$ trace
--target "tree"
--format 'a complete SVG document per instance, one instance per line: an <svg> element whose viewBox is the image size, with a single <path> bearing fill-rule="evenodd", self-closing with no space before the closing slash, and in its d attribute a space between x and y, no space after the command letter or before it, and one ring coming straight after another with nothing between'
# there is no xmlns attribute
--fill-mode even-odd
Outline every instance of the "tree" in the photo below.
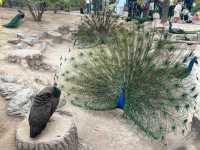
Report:
<svg viewBox="0 0 200 150"><path fill-rule="evenodd" d="M61 10L70 11L71 3L71 1L69 0L48 0L48 4L54 9L54 13L58 13L56 12L60 9Z"/></svg>
<svg viewBox="0 0 200 150"><path fill-rule="evenodd" d="M42 19L43 13L44 13L47 6L47 2L49 1L45 0L25 0L26 4L27 5L30 12L33 17L34 21L40 22Z"/></svg>
<svg viewBox="0 0 200 150"><path fill-rule="evenodd" d="M163 8L162 12L163 10L162 15L163 13L162 19L162 23L166 23L168 18L168 14L169 4L169 0L164 0L163 3Z"/></svg>

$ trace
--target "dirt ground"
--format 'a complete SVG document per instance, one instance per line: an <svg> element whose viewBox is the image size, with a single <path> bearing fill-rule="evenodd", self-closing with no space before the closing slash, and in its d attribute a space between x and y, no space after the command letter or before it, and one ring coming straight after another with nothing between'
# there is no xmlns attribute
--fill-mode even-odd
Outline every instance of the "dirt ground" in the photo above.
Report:
<svg viewBox="0 0 200 150"><path fill-rule="evenodd" d="M70 112L74 116L74 120L78 129L80 141L84 146L86 150L155 150L162 150L163 148L159 143L147 137L138 129L132 124L122 117L122 112L119 110L100 112L89 111L78 108L73 106L69 103L62 109ZM15 38L17 32L21 32L30 35L36 34L40 33L44 31L51 31L56 29L60 26L65 25L69 26L73 28L80 22L81 18L77 13L65 14L54 14L51 12L45 13L43 22L39 23L33 22L31 17L28 12L23 24L19 28L15 29L6 29L0 26L0 73L4 73L15 76L23 82L30 86L41 87L44 85L35 82L34 78L39 78L43 80L43 82L52 82L54 72L45 72L33 71L29 69L26 69L21 66L14 64L10 64L5 61L5 56L6 58L8 52L12 52L12 47L7 44L7 40ZM7 102L2 98L0 98L0 150L15 150L15 131L17 124L22 120L6 116L6 106ZM79 50L73 49L73 42L68 41L61 44L56 44L52 46L48 47L44 55L45 57L45 62L46 62L58 68L60 61L60 56L72 55ZM13 17L16 13L16 11L11 9L6 9L0 8L0 25L7 23L9 19ZM176 145L180 141L172 140L170 145ZM68 54L67 52L70 47L73 51L72 54ZM169 146L168 150L175 150L174 147L176 146Z"/></svg>

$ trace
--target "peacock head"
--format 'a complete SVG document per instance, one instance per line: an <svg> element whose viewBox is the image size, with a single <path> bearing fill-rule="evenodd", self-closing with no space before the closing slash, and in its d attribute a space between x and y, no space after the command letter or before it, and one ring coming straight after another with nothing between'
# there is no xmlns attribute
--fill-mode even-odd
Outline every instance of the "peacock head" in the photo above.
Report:
<svg viewBox="0 0 200 150"><path fill-rule="evenodd" d="M59 98L61 94L61 90L57 87L57 83L54 83L53 90L53 95L54 97Z"/></svg>

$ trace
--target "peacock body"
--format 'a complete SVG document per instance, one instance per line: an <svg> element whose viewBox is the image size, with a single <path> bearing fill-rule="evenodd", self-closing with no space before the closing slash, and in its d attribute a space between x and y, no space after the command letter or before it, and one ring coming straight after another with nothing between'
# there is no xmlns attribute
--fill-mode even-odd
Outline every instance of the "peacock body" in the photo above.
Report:
<svg viewBox="0 0 200 150"><path fill-rule="evenodd" d="M34 98L34 99L30 112L29 117L30 133L30 137L34 138L39 135L46 126L53 113L56 111L57 105L58 105L61 93L60 89L54 86L55 87L47 87L40 91Z"/></svg>

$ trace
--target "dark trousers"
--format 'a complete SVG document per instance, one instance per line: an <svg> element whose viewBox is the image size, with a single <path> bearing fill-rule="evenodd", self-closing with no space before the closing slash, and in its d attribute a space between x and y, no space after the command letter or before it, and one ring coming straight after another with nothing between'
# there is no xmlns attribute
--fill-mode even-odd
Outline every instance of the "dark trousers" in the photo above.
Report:
<svg viewBox="0 0 200 150"><path fill-rule="evenodd" d="M84 9L82 8L80 8L80 14L84 14Z"/></svg>
<svg viewBox="0 0 200 150"><path fill-rule="evenodd" d="M132 17L133 15L133 8L134 4L133 0L128 0L128 17Z"/></svg>
<svg viewBox="0 0 200 150"><path fill-rule="evenodd" d="M160 2L159 7L159 11L160 19L162 19L163 11L163 7L162 9L163 5L163 4L164 3Z"/></svg>
<svg viewBox="0 0 200 150"><path fill-rule="evenodd" d="M91 4L87 3L89 4L86 4L87 12L87 14L90 14L91 12Z"/></svg>
<svg viewBox="0 0 200 150"><path fill-rule="evenodd" d="M175 6L174 5L169 7L168 16L170 18L174 16L174 10Z"/></svg>

